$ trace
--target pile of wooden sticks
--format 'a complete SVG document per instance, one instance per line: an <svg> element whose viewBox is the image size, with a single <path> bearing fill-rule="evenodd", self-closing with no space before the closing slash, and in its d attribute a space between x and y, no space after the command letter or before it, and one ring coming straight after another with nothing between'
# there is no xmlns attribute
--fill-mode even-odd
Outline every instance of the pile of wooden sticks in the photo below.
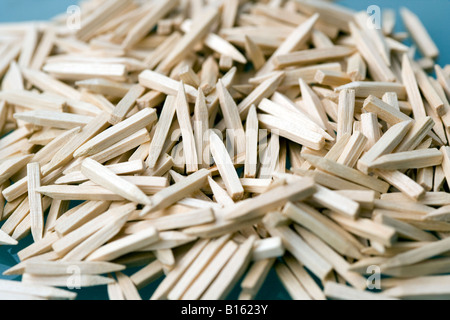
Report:
<svg viewBox="0 0 450 320"><path fill-rule="evenodd" d="M21 275L21 282L0 280L0 299L74 299L77 295L67 288L106 285L110 299L141 299L139 290L163 278L151 299L226 299L236 285L243 289L239 299L255 299L272 267L293 299L385 299L450 298L450 195L447 191L450 180L450 68L435 64L439 51L417 16L405 8L400 13L408 32L395 33L396 13L383 9L381 28L371 28L372 17L323 0L148 0L91 0L80 3L81 25L77 25L76 11L47 22L0 24L0 132L1 245L15 245L30 234L34 243L18 252L20 263L6 271L4 275ZM412 48L401 43L410 35L414 41ZM133 275L125 269L140 267ZM428 75L434 69L437 78Z"/></svg>

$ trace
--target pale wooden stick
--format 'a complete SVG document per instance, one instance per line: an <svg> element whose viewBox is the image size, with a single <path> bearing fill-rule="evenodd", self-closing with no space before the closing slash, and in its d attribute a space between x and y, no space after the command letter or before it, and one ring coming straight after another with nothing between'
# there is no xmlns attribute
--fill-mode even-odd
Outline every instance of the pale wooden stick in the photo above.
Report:
<svg viewBox="0 0 450 320"><path fill-rule="evenodd" d="M426 117L416 121L413 126L403 140L397 147L394 151L398 152L414 150L427 135L430 134L433 127L435 123L431 117Z"/></svg>
<svg viewBox="0 0 450 320"><path fill-rule="evenodd" d="M223 143L220 139L215 133L211 131L210 136L210 146L213 157L226 186L229 194L233 200L238 200L242 198L244 190L239 180L239 178L229 155Z"/></svg>
<svg viewBox="0 0 450 320"><path fill-rule="evenodd" d="M414 116L416 120L420 120L421 118L426 117L426 114L422 98L419 91L417 82L413 68L411 62L406 54L404 54L402 62L402 76L405 87L408 94L408 97L412 105L413 109Z"/></svg>
<svg viewBox="0 0 450 320"><path fill-rule="evenodd" d="M44 230L44 215L43 211L42 198L40 194L36 191L41 185L40 168L38 163L31 163L27 165L28 189L28 197L30 210L31 222L31 231L35 242L41 240L43 236Z"/></svg>
<svg viewBox="0 0 450 320"><path fill-rule="evenodd" d="M281 55L289 53L295 50L300 47L308 41L311 35L312 29L316 23L320 15L316 14L310 18L306 21L302 23L296 28L276 51L261 69L257 73L258 76L264 75L274 70L274 62L275 58Z"/></svg>
<svg viewBox="0 0 450 320"><path fill-rule="evenodd" d="M416 15L406 8L403 7L400 12L404 23L414 41L422 53L426 57L435 58L439 55L439 51L429 34L422 23Z"/></svg>
<svg viewBox="0 0 450 320"><path fill-rule="evenodd" d="M246 148L245 171L244 176L247 178L256 178L257 164L258 142L258 133L259 129L257 115L255 106L252 106L249 111L247 118L246 125Z"/></svg>
<svg viewBox="0 0 450 320"><path fill-rule="evenodd" d="M311 298L315 300L326 300L325 296L320 288L314 280L304 268L302 264L297 260L293 257L287 254L283 259L293 274L300 283L304 288Z"/></svg>
<svg viewBox="0 0 450 320"><path fill-rule="evenodd" d="M360 53L368 63L368 68L371 73L373 78L377 81L383 81L390 82L396 80L396 77L386 64L382 57L378 52L373 43L366 38L364 33L356 27L354 23L350 22L349 24L352 36L355 42Z"/></svg>
<svg viewBox="0 0 450 320"><path fill-rule="evenodd" d="M255 69L256 70L258 70L266 64L266 60L264 55L261 49L252 39L252 38L246 35L245 38L245 48L247 56L251 62L252 62Z"/></svg>
<svg viewBox="0 0 450 320"><path fill-rule="evenodd" d="M348 235L344 235L345 232L330 220L320 215L319 212L308 206L303 204L299 204L296 206L292 204L289 204L284 207L283 213L296 222L304 226L317 235L329 245L343 255L356 258L360 258L361 256L358 249L353 244L348 241Z"/></svg>
<svg viewBox="0 0 450 320"><path fill-rule="evenodd" d="M133 282L138 290L143 288L147 286L156 280L160 278L164 274L163 269L163 265L157 260L154 261L130 276L130 278Z"/></svg>
<svg viewBox="0 0 450 320"><path fill-rule="evenodd" d="M64 287L71 283L71 276L66 275L52 276L46 276L38 275L24 274L22 282L25 284L41 286ZM110 283L113 281L110 279L102 276L96 275L81 275L76 284L82 288L98 286L102 286Z"/></svg>
<svg viewBox="0 0 450 320"><path fill-rule="evenodd" d="M379 119L386 121L389 125L394 125L403 121L408 121L413 120L398 109L386 103L374 96L370 95L364 102L364 107L363 107L366 112L370 112L376 114Z"/></svg>
<svg viewBox="0 0 450 320"><path fill-rule="evenodd" d="M348 270L349 264L344 258L339 255L320 239L310 232L296 225L295 224L294 228L311 247L321 256L332 265L332 266L340 276L341 276L349 283L354 287L362 290L366 288L367 284L365 278L358 274L354 272Z"/></svg>
<svg viewBox="0 0 450 320"><path fill-rule="evenodd" d="M276 68L279 69L285 68L291 66L302 65L306 65L321 62L332 60L338 60L350 55L354 53L354 49L346 47L340 46L334 46L329 48L324 48L304 50L276 56L273 62Z"/></svg>
<svg viewBox="0 0 450 320"><path fill-rule="evenodd" d="M144 169L144 165L142 160L129 160L131 161L111 165L107 165L106 168L107 168L117 175L134 174L142 173ZM89 179L80 172L82 171L73 171L59 178L54 182L57 184L75 184L84 182Z"/></svg>
<svg viewBox="0 0 450 320"><path fill-rule="evenodd" d="M157 300L168 297L167 295L173 287L178 281L187 269L197 257L204 248L208 244L209 240L199 240L188 252L177 264L161 283L153 294L150 300Z"/></svg>
<svg viewBox="0 0 450 320"><path fill-rule="evenodd" d="M438 239L436 237L429 233L413 226L409 224L392 218L382 214L374 216L374 220L378 222L396 229L398 234L402 237L413 240L417 241L430 242L436 241Z"/></svg>
<svg viewBox="0 0 450 320"><path fill-rule="evenodd" d="M232 289L233 287L243 274L247 268L251 260L251 254L255 238L252 236L241 245L217 277L206 291L201 298L203 300L216 300L225 299Z"/></svg>
<svg viewBox="0 0 450 320"><path fill-rule="evenodd" d="M207 179L210 174L208 170L202 169L191 175L177 183L161 191L156 194L151 198L152 202L152 208L151 212L166 208L196 191L197 191L207 183Z"/></svg>
<svg viewBox="0 0 450 320"><path fill-rule="evenodd" d="M267 259L256 262L252 265L246 275L241 284L242 291L238 299L243 299L247 296L254 298L262 286L264 282L267 277L270 270L275 262L275 259Z"/></svg>
<svg viewBox="0 0 450 320"><path fill-rule="evenodd" d="M205 97L201 88L199 88L197 100L195 105L194 116L194 136L196 144L196 148L198 160L199 168L205 168L209 167L210 163L210 151L207 136L207 132L209 128L209 113L208 109L206 105Z"/></svg>
<svg viewBox="0 0 450 320"><path fill-rule="evenodd" d="M33 155L23 155L25 156L21 156L5 159L0 165L0 183L2 184L4 183L22 168L30 161L33 159Z"/></svg>
<svg viewBox="0 0 450 320"><path fill-rule="evenodd" d="M312 90L310 86L302 79L300 77L299 81L303 99L305 103L308 107L308 112L313 120L318 124L319 124L321 128L325 130L334 138L334 132L330 126L325 111L321 102L317 96Z"/></svg>
<svg viewBox="0 0 450 320"><path fill-rule="evenodd" d="M443 155L438 149L425 149L423 150L418 150L398 153L381 156L370 165L371 168L374 168L388 170L394 170L414 168L425 168L439 165L442 163Z"/></svg>
<svg viewBox="0 0 450 320"><path fill-rule="evenodd" d="M118 104L111 115L110 124L115 125L122 121L127 115L135 105L137 99L141 97L146 89L139 85L134 85L130 90L123 98Z"/></svg>
<svg viewBox="0 0 450 320"><path fill-rule="evenodd" d="M191 123L189 106L187 102L186 94L185 94L183 82L180 82L178 94L175 102L178 121L180 125L181 133L183 140L183 151L185 159L186 165L187 173L192 173L198 170L198 160L196 146Z"/></svg>
<svg viewBox="0 0 450 320"><path fill-rule="evenodd" d="M81 173L96 183L115 193L116 193L131 201L146 205L151 205L152 203L148 197L134 184L116 175L115 173L93 160L88 158L83 161L81 168Z"/></svg>
<svg viewBox="0 0 450 320"><path fill-rule="evenodd" d="M218 93L221 108L222 112L226 125L228 132L232 138L236 140L236 152L239 154L245 152L246 148L245 143L245 135L243 126L240 117L237 106L230 94L223 84L221 80L219 80L216 89Z"/></svg>
<svg viewBox="0 0 450 320"><path fill-rule="evenodd" d="M304 155L303 157L309 162L316 167L343 179L345 179L355 183L361 185L379 192L384 193L388 190L389 186L385 183L381 181L370 176L365 175L359 171L326 159L311 155Z"/></svg>
<svg viewBox="0 0 450 320"><path fill-rule="evenodd" d="M310 198L317 203L326 207L345 216L355 219L358 213L359 213L360 207L358 203L338 193L332 191L324 187L320 186L316 186L317 192Z"/></svg>
<svg viewBox="0 0 450 320"><path fill-rule="evenodd" d="M280 280L285 288L288 292L292 299L297 300L311 300L311 298L296 278L290 269L282 263L278 262L275 266L275 270Z"/></svg>
<svg viewBox="0 0 450 320"><path fill-rule="evenodd" d="M70 271L70 267L77 267L82 274L93 275L97 275L124 270L125 268L124 266L116 264L104 262L73 262L51 261L41 261L29 260L24 262L25 272L29 274L38 275L67 275Z"/></svg>
<svg viewBox="0 0 450 320"><path fill-rule="evenodd" d="M54 228L58 235L63 236L73 231L89 221L95 218L106 211L110 205L110 202L104 201L93 201L74 208L69 211L59 219L57 221Z"/></svg>
<svg viewBox="0 0 450 320"><path fill-rule="evenodd" d="M89 123L93 119L92 117L72 114L66 113L61 113L49 111L39 110L27 112L14 114L14 118L20 120L37 125L41 126L57 128L64 129L72 129L78 127L83 127Z"/></svg>
<svg viewBox="0 0 450 320"><path fill-rule="evenodd" d="M69 291L50 287L41 285L29 284L21 282L5 280L0 280L1 285L2 289L1 291L10 294L24 294L43 298L44 299L57 299L72 300L76 298L77 294Z"/></svg>
<svg viewBox="0 0 450 320"><path fill-rule="evenodd" d="M354 167L357 163L360 157L363 152L368 140L365 135L360 132L355 132L351 137L342 152L337 161L340 164L346 165L350 167Z"/></svg>
<svg viewBox="0 0 450 320"><path fill-rule="evenodd" d="M3 245L17 245L18 243L18 241L14 239L4 232L5 231L0 230L0 244Z"/></svg>
<svg viewBox="0 0 450 320"><path fill-rule="evenodd" d="M80 133L72 137L54 156L51 160L43 175L56 169L66 164L72 160L74 152L82 145L87 141L97 134L108 127L108 120L109 116L105 113L101 113L100 115L95 118L86 126L82 129Z"/></svg>
<svg viewBox="0 0 450 320"><path fill-rule="evenodd" d="M218 255L228 254L224 247L228 245L229 248L235 246L229 245L230 235L226 235L222 237L211 241L198 256L195 263L190 266L178 282L169 293L168 298L172 300L179 300L186 294L188 294L188 289L193 294L194 290L198 290L205 284L196 280L200 277L206 278L211 276L205 274L206 268L214 269L218 267L211 264L215 259L219 259ZM195 282L197 289L193 288ZM225 254L220 252L225 249Z"/></svg>
<svg viewBox="0 0 450 320"><path fill-rule="evenodd" d="M378 141L366 154L364 154L358 162L357 166L360 171L367 173L370 166L372 162L373 162L381 156L389 153L393 151L398 145L404 137L413 124L412 121L403 121L391 127Z"/></svg>
<svg viewBox="0 0 450 320"><path fill-rule="evenodd" d="M390 297L388 293L381 294L377 294L365 291L359 290L343 285L331 282L326 282L325 287L325 295L330 298L340 300L367 300L371 301L376 300L397 300L397 299Z"/></svg>
<svg viewBox="0 0 450 320"><path fill-rule="evenodd" d="M103 226L97 231L73 249L62 258L62 261L80 261L84 260L87 256L97 249L110 240L119 233L126 221L129 217L130 213L129 211L124 211L114 217L110 217L108 223Z"/></svg>
<svg viewBox="0 0 450 320"><path fill-rule="evenodd" d="M56 252L61 256L63 256L69 252L81 243L110 222L112 220L117 220L117 215L126 213L128 215L136 209L135 205L129 204L127 205L123 205L108 211L86 223L85 224L56 241L53 242L51 246L55 252ZM111 216L107 215L110 214Z"/></svg>
<svg viewBox="0 0 450 320"><path fill-rule="evenodd" d="M338 122L337 139L340 140L343 135L348 134L352 135L355 103L355 90L342 90L340 94L339 100L338 111Z"/></svg>
<svg viewBox="0 0 450 320"><path fill-rule="evenodd" d="M139 76L139 83L143 86L156 91L164 93L168 95L176 96L178 94L179 86L179 82L163 75L149 70L144 70ZM190 86L185 85L185 91L189 102L195 102L198 93L196 89Z"/></svg>
<svg viewBox="0 0 450 320"><path fill-rule="evenodd" d="M158 232L154 227L150 227L134 234L109 243L101 247L93 252L87 257L86 256L86 261L111 261L117 258L126 254L150 245L151 244L159 240Z"/></svg>
<svg viewBox="0 0 450 320"><path fill-rule="evenodd" d="M122 44L123 47L129 49L131 48L143 38L144 38L147 33L153 29L157 22L170 12L178 4L178 0L168 0L153 6L149 12L149 14L139 21L127 35L125 39Z"/></svg>
<svg viewBox="0 0 450 320"><path fill-rule="evenodd" d="M285 249L282 243L281 238L276 237L266 238L267 239L256 240L253 250L252 259L254 261L259 261L267 259L282 257L285 253Z"/></svg>
<svg viewBox="0 0 450 320"><path fill-rule="evenodd" d="M166 100L161 114L159 120L156 125L156 130L150 146L149 156L146 162L150 168L154 168L160 155L164 145L164 141L165 141L174 117L176 109L175 103L175 99L169 95Z"/></svg>
<svg viewBox="0 0 450 320"><path fill-rule="evenodd" d="M436 241L425 245L419 248L411 250L405 253L396 256L386 261L381 267L387 269L402 266L406 266L414 264L428 259L432 257L437 256L448 251L448 247L450 242L449 238L444 240Z"/></svg>
<svg viewBox="0 0 450 320"><path fill-rule="evenodd" d="M381 135L380 129L378 125L378 120L376 114L372 113L361 114L361 121L362 133L367 137L368 141L366 145L365 150L366 151L370 150L377 142L380 139Z"/></svg>
<svg viewBox="0 0 450 320"><path fill-rule="evenodd" d="M350 232L365 238L373 240L379 242L388 247L392 245L396 239L396 232L393 228L376 223L371 220L365 219L352 220L348 218L338 214L330 213L330 217Z"/></svg>
<svg viewBox="0 0 450 320"><path fill-rule="evenodd" d="M365 63L360 54L360 53L357 52L347 59L347 68L346 72L350 77L353 81L362 81L366 79L367 69L366 63Z"/></svg>
<svg viewBox="0 0 450 320"><path fill-rule="evenodd" d="M281 238L285 247L294 257L308 268L312 272L321 279L325 279L332 269L331 265L317 253L292 230L288 227L284 226L282 227L272 228L268 228L269 233L273 236L277 236Z"/></svg>
<svg viewBox="0 0 450 320"><path fill-rule="evenodd" d="M303 178L289 185L288 185L275 188L257 197L243 201L228 209L224 212L224 216L229 220L245 220L260 216L265 213L274 210L289 201L299 201L312 195L316 191L314 183L310 178Z"/></svg>
<svg viewBox="0 0 450 320"><path fill-rule="evenodd" d="M166 58L164 59L158 68L164 72L168 72L174 65L180 61L189 53L189 49L195 44L202 38L208 34L209 29L214 22L218 16L218 10L215 8L205 8L203 12L202 16L198 18L194 21L192 26L190 30L176 45Z"/></svg>
<svg viewBox="0 0 450 320"><path fill-rule="evenodd" d="M335 87L341 86L349 83L352 81L346 73L342 72L330 71L318 70L315 76L315 80L320 84L328 86Z"/></svg>
<svg viewBox="0 0 450 320"><path fill-rule="evenodd" d="M207 289L210 284L213 283L214 279L227 264L227 261L231 258L238 248L238 246L232 241L228 241L206 267L185 292L182 298L186 300L199 299ZM175 296L171 297L169 294L169 298L175 298Z"/></svg>
<svg viewBox="0 0 450 320"><path fill-rule="evenodd" d="M126 120L104 131L86 143L75 151L74 156L77 157L92 155L104 150L117 142L138 131L152 124L156 121L156 114L155 110L149 109L144 109Z"/></svg>

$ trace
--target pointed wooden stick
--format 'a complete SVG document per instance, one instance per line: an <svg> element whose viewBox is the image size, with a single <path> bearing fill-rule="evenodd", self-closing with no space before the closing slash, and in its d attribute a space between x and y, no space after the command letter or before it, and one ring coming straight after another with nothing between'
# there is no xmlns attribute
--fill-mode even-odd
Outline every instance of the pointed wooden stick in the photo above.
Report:
<svg viewBox="0 0 450 320"><path fill-rule="evenodd" d="M439 54L439 51L422 23L416 15L406 8L402 8L400 11L403 21L414 41L424 56L432 58L436 58Z"/></svg>
<svg viewBox="0 0 450 320"><path fill-rule="evenodd" d="M306 21L298 26L289 36L285 41L276 51L266 63L258 72L257 75L260 76L268 73L274 70L275 67L274 62L275 58L281 55L289 53L295 50L303 45L309 38L311 34L312 30L318 19L320 15L316 14L310 18Z"/></svg>
<svg viewBox="0 0 450 320"><path fill-rule="evenodd" d="M424 168L439 165L442 163L443 156L441 152L437 149L427 149L423 150L418 150L398 153L381 156L370 165L370 168L374 168L388 170L396 170L414 168Z"/></svg>
<svg viewBox="0 0 450 320"><path fill-rule="evenodd" d="M330 173L336 176L366 187L382 193L384 193L388 190L389 186L385 183L379 180L364 174L359 171L326 159L311 155L304 155L304 158L313 165L318 168L322 170Z"/></svg>
<svg viewBox="0 0 450 320"><path fill-rule="evenodd" d="M44 215L43 211L42 198L41 194L36 191L41 185L40 168L38 163L32 163L27 165L28 189L28 195L30 211L31 219L31 231L35 242L41 240L43 236L44 228Z"/></svg>
<svg viewBox="0 0 450 320"><path fill-rule="evenodd" d="M113 192L118 194L131 201L145 205L151 205L152 203L148 197L134 184L116 175L115 173L93 160L88 158L83 161L81 168L81 173L94 182L100 185Z"/></svg>

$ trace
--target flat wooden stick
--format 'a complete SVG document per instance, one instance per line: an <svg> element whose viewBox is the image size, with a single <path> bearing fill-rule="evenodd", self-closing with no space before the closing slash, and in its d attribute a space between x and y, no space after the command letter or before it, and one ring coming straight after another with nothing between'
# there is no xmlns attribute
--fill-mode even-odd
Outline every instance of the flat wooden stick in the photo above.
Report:
<svg viewBox="0 0 450 320"><path fill-rule="evenodd" d="M275 270L279 279L283 284L285 288L288 292L292 299L297 300L311 300L311 298L296 278L289 268L282 263L278 262L275 266Z"/></svg>
<svg viewBox="0 0 450 320"><path fill-rule="evenodd" d="M95 154L111 146L115 143L147 126L153 124L156 120L156 114L155 110L145 109L135 115L103 132L92 139L76 150L74 154L75 157L87 156Z"/></svg>
<svg viewBox="0 0 450 320"><path fill-rule="evenodd" d="M131 48L143 38L144 38L147 33L152 30L159 20L169 13L178 4L178 0L168 0L163 2L152 7L148 15L145 16L145 18L140 20L127 35L125 39L122 44L123 47L129 49Z"/></svg>
<svg viewBox="0 0 450 320"><path fill-rule="evenodd" d="M287 54L295 50L300 47L308 41L312 31L312 29L316 23L320 15L316 14L310 18L306 21L302 23L296 28L276 51L266 63L258 72L257 75L260 76L268 73L274 70L275 67L274 62L275 58L281 55Z"/></svg>
<svg viewBox="0 0 450 320"><path fill-rule="evenodd" d="M204 169L200 170L177 183L161 191L156 194L151 198L152 204L152 208L150 212L152 212L166 208L189 195L198 190L202 187L207 183L207 179L210 174L208 170Z"/></svg>
<svg viewBox="0 0 450 320"><path fill-rule="evenodd" d="M396 124L404 121L408 121L412 120L412 119L394 107L386 103L374 96L370 95L364 102L364 111L369 112L376 114L378 118L385 121L391 125L395 125Z"/></svg>
<svg viewBox="0 0 450 320"><path fill-rule="evenodd" d="M425 168L439 165L442 163L443 155L438 149L426 149L424 150L418 150L398 153L381 156L370 165L371 168L383 169L384 170L396 170L414 168Z"/></svg>
<svg viewBox="0 0 450 320"><path fill-rule="evenodd" d="M193 23L191 30L177 43L175 47L163 61L159 67L160 70L167 72L177 63L185 57L189 51L189 48L196 44L201 39L208 34L209 29L214 22L218 16L218 10L215 8L206 8L203 12L202 16L197 19Z"/></svg>
<svg viewBox="0 0 450 320"><path fill-rule="evenodd" d="M210 146L212 155L227 188L228 193L233 200L240 200L243 196L244 190L239 180L239 178L229 155L223 143L217 135L212 131L210 134Z"/></svg>
<svg viewBox="0 0 450 320"><path fill-rule="evenodd" d="M407 8L403 7L400 11L403 21L411 36L421 52L427 57L435 58L439 55L439 51L429 34L426 30L424 26L417 16L409 10Z"/></svg>
<svg viewBox="0 0 450 320"><path fill-rule="evenodd" d="M81 173L94 182L100 185L113 192L118 194L127 199L133 202L139 203L145 205L151 205L152 203L148 197L134 184L125 179L121 178L113 172L92 159L87 158L83 162L81 168Z"/></svg>
<svg viewBox="0 0 450 320"><path fill-rule="evenodd" d="M340 94L339 100L338 111L338 123L337 138L339 141L341 137L346 134L352 134L355 103L355 90L342 90Z"/></svg>
<svg viewBox="0 0 450 320"><path fill-rule="evenodd" d="M366 187L382 193L386 192L388 188L387 184L379 180L361 173L361 172L356 170L329 160L315 156L311 155L304 155L304 158L313 165L322 170L330 173L336 176Z"/></svg>
<svg viewBox="0 0 450 320"><path fill-rule="evenodd" d="M345 232L330 220L319 214L320 213L308 206L303 204L294 205L290 203L284 207L283 213L297 223L307 228L313 232L334 249L343 255L353 257L359 259L361 255L358 249L353 244L348 241L348 235L344 235Z"/></svg>
<svg viewBox="0 0 450 320"><path fill-rule="evenodd" d="M384 301L389 300L398 300L387 295L390 293L378 294L372 293L365 291L359 290L343 285L331 282L326 282L325 287L325 295L330 298L340 300L367 300L371 301L376 300L380 300Z"/></svg>
<svg viewBox="0 0 450 320"><path fill-rule="evenodd" d="M196 146L192 127L191 122L190 111L185 92L183 82L180 82L179 90L177 97L175 101L177 117L180 125L181 133L183 140L183 151L186 165L187 173L192 173L198 170L198 160Z"/></svg>
<svg viewBox="0 0 450 320"><path fill-rule="evenodd" d="M405 87L408 94L409 101L411 102L413 109L413 113L416 120L420 120L422 118L427 116L425 110L422 98L420 94L417 82L414 71L408 56L405 54L402 61L402 76Z"/></svg>
<svg viewBox="0 0 450 320"><path fill-rule="evenodd" d="M347 271L349 266L348 262L329 247L320 239L310 232L296 225L294 227L297 232L307 243L335 269L337 273L341 276L349 283L354 287L362 290L366 288L367 284L366 279L360 275L351 271Z"/></svg>
<svg viewBox="0 0 450 320"><path fill-rule="evenodd" d="M396 256L386 261L381 267L383 269L387 269L396 267L405 266L411 265L428 259L432 257L437 256L448 251L448 247L450 243L450 239L443 239L445 240L436 241L425 245L419 248L411 250L405 253Z"/></svg>
<svg viewBox="0 0 450 320"><path fill-rule="evenodd" d="M372 162L379 158L381 156L389 153L393 151L404 137L412 125L412 121L405 121L395 125L388 130L368 152L362 156L357 165L358 169L363 172L368 173L368 169Z"/></svg>
<svg viewBox="0 0 450 320"><path fill-rule="evenodd" d="M76 293L65 290L49 287L51 286L46 286L34 284L30 284L21 282L5 280L1 280L2 292L13 294L24 294L39 297L46 299L63 299L72 300L76 298Z"/></svg>
<svg viewBox="0 0 450 320"><path fill-rule="evenodd" d="M281 238L285 247L294 257L308 268L312 272L321 279L325 279L332 270L332 266L315 251L299 236L292 230L288 227L284 226L282 227L272 228L268 228L269 233L273 236L277 236Z"/></svg>
<svg viewBox="0 0 450 320"><path fill-rule="evenodd" d="M41 185L40 170L39 164L35 163L31 163L27 165L28 189L28 197L30 210L31 222L31 230L34 240L38 241L42 239L44 231L44 215L43 211L42 198L41 194L36 191Z"/></svg>
<svg viewBox="0 0 450 320"><path fill-rule="evenodd" d="M90 254L86 259L88 261L111 261L117 258L126 254L150 245L151 244L159 240L158 232L154 227L150 227L134 234L109 243L101 247Z"/></svg>
<svg viewBox="0 0 450 320"><path fill-rule="evenodd" d="M255 238L256 237L249 237L244 243L240 245L238 249L214 281L202 296L201 300L216 300L225 299L246 270L251 260L251 254Z"/></svg>

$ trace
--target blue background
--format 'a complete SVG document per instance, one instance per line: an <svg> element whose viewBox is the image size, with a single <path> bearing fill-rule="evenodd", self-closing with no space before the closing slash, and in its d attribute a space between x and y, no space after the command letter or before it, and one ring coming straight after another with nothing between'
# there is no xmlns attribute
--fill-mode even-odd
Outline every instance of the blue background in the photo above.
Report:
<svg viewBox="0 0 450 320"><path fill-rule="evenodd" d="M369 5L379 5L381 9L386 8L398 9L403 6L407 7L418 15L422 21L439 48L441 53L438 63L442 66L450 63L450 44L447 30L449 25L447 21L450 13L450 0L445 0L342 0L336 2L356 10L366 10ZM34 20L46 20L66 11L67 7L77 3L77 1L71 0L0 0L0 23ZM5 270L18 263L17 252L31 243L30 236L20 242L20 245L16 247L0 247L0 279L13 279L18 280L21 278L15 277L6 277L1 275ZM281 285L272 271L262 289L261 294L257 299L289 299L289 295ZM98 287L77 291L79 299L88 299L95 300L107 298L106 287ZM154 284L140 291L143 298L148 299L158 283ZM405 31L399 16L397 16L397 20L396 31ZM230 298L237 298L239 291L235 289L230 296ZM127 271L130 275L137 270L137 269Z"/></svg>

